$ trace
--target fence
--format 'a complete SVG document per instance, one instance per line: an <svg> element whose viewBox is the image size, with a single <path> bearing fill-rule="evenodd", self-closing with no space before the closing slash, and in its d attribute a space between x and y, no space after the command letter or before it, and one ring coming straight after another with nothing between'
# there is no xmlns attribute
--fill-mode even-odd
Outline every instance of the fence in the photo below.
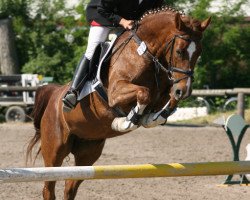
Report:
<svg viewBox="0 0 250 200"><path fill-rule="evenodd" d="M241 115L244 119L244 99L245 95L250 95L250 88L235 88L233 89L209 89L197 90L193 90L192 95L193 96L220 96L233 95L237 95L237 100L238 98L237 105L237 114ZM9 87L0 87L0 92L3 91L34 91L38 88L36 87L23 87L15 86L11 86Z"/></svg>
<svg viewBox="0 0 250 200"><path fill-rule="evenodd" d="M220 96L233 95L237 95L237 114L241 115L244 119L244 110L245 106L244 103L244 99L245 95L250 95L250 88L235 88L233 89L211 89L197 90L193 90L192 95L193 96Z"/></svg>

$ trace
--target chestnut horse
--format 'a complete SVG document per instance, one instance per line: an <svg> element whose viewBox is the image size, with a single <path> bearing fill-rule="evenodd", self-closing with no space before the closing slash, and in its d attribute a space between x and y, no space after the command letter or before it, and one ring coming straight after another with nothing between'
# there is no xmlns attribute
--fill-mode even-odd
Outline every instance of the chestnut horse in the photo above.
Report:
<svg viewBox="0 0 250 200"><path fill-rule="evenodd" d="M62 99L69 86L68 85L62 86L51 85L43 86L38 89L36 94L35 105L33 112L34 124L36 131L34 138L30 142L27 151L27 156L30 156L33 147L40 139L41 145L37 154L41 152L43 157L45 166L48 167L61 166L64 159L68 154L73 153L75 160L75 165L80 166L87 166L92 165L100 156L105 143L105 139L121 135L137 128L141 125L145 127L153 127L166 122L167 118L177 105L180 100L188 97L191 93L193 72L196 61L201 52L201 41L203 32L208 26L210 22L210 18L201 22L178 12L168 7L163 7L156 10L149 11L143 15L136 29L132 31L126 31L119 37L115 45L111 59L106 71L103 76L103 85L107 92L109 102L105 102L95 91L79 102L76 108L69 113L64 113L62 109ZM82 180L67 180L65 184L64 199L74 199ZM55 199L55 181L45 182L43 190L43 198L47 200ZM123 117L116 115L113 108L118 107L128 115Z"/></svg>

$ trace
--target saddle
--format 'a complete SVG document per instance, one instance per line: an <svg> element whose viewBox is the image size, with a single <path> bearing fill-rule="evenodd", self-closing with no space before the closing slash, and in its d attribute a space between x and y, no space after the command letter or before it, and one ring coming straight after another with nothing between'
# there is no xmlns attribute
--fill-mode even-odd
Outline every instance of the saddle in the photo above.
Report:
<svg viewBox="0 0 250 200"><path fill-rule="evenodd" d="M99 44L96 48L93 57L90 62L89 80L86 82L81 91L79 95L77 100L79 101L81 100L88 95L96 91L102 99L106 102L108 102L108 98L106 90L103 85L102 77L107 71L107 67L110 61L111 56L114 45L121 33L113 33L112 35L112 39L109 41L104 42ZM113 108L114 112L119 116L121 117L126 116L126 114L118 108Z"/></svg>

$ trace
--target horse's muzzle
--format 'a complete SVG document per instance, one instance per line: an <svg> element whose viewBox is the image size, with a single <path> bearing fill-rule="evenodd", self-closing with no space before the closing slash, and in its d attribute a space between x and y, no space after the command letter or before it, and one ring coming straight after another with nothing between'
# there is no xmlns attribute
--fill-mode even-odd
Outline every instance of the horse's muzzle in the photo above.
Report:
<svg viewBox="0 0 250 200"><path fill-rule="evenodd" d="M187 79L184 79L177 83L173 86L173 95L174 97L177 101L182 100L187 98L191 95L192 91L192 77L188 77Z"/></svg>

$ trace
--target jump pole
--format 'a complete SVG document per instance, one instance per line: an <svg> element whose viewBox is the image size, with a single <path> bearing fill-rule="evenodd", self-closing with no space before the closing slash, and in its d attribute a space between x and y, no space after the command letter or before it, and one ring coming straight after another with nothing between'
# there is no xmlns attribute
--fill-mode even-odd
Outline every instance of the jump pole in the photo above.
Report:
<svg viewBox="0 0 250 200"><path fill-rule="evenodd" d="M100 166L91 166L69 167L53 167L31 168L18 168L0 169L0 183L22 182L41 181L75 180L104 179L138 178L157 177L169 177L192 176L203 176L222 175L245 174L250 174L250 161L231 161L227 162L214 162L192 163L180 163L158 164L130 165L122 165Z"/></svg>

